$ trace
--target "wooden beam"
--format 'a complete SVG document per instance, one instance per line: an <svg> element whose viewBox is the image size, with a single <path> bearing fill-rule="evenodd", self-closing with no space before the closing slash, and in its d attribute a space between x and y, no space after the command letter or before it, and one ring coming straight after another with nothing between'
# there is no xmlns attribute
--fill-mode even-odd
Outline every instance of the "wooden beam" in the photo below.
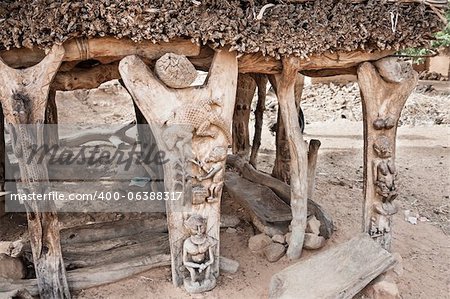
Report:
<svg viewBox="0 0 450 299"><path fill-rule="evenodd" d="M65 51L63 61L80 61L105 57L115 57L119 59L129 55L137 55L149 59L157 59L167 53L173 53L188 56L195 56L200 54L200 47L194 44L188 39L175 39L169 42L154 43L147 40L138 43L128 39L117 39L113 37L101 37L103 38L81 39L73 39L69 40L63 44ZM45 57L45 51L34 48L30 49L24 48L19 49L13 49L1 52L0 56L6 64L14 68L24 67L33 65L37 63Z"/></svg>
<svg viewBox="0 0 450 299"><path fill-rule="evenodd" d="M56 90L67 91L79 89L91 89L96 88L105 82L116 79L120 79L120 76L118 68L118 62L114 62L109 64L101 65L96 66L89 69L75 68L69 71L63 72L59 72L56 76L52 84L52 89Z"/></svg>
<svg viewBox="0 0 450 299"><path fill-rule="evenodd" d="M73 39L63 43L66 51L63 61L80 61L90 59L95 59L108 64L129 55L137 55L150 60L154 60L169 52L187 56L198 69L208 70L215 52L207 46L200 47L185 39L175 39L166 43L154 44L148 40L137 43L129 39L117 39L110 37L83 39ZM316 54L306 59L298 59L297 67L300 71L305 70L336 69L353 67L364 61L374 61L393 54L393 50L376 51L371 53L358 50L359 51ZM238 59L240 73L251 73L274 74L280 73L282 69L282 61L268 56L264 56L260 53L242 54ZM45 56L44 51L36 48L29 49L24 48L1 51L0 56L6 64L14 68L28 67L37 63Z"/></svg>
<svg viewBox="0 0 450 299"><path fill-rule="evenodd" d="M229 155L227 159L227 164L237 169L244 178L248 180L268 187L274 191L283 201L290 205L291 189L289 185L269 175L254 168L250 163L235 155ZM310 198L308 198L307 207L307 215L313 215L321 222L320 231L320 235L327 239L330 238L334 231L334 225L331 216L327 213L323 207Z"/></svg>

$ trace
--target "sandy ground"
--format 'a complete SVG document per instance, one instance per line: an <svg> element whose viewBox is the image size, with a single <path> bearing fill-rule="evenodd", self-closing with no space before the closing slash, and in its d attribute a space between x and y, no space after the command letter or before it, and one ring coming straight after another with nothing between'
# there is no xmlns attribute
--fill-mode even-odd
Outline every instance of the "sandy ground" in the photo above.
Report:
<svg viewBox="0 0 450 299"><path fill-rule="evenodd" d="M397 202L400 208L394 218L393 251L400 253L403 258L404 274L397 279L402 298L450 298L450 219L449 180L450 158L449 152L450 140L450 127L446 125L434 125L434 119L425 121L429 125L423 126L422 113L419 120L404 122L415 126L403 126L398 130L397 163L399 173L398 188L400 192ZM306 139L317 138L322 142L318 165L315 199L332 215L337 229L322 251L350 239L361 230L362 208L362 124L357 118L342 118L340 99L332 98L320 94L313 97L305 95ZM242 220L235 233L229 233L223 230L221 234L221 255L237 260L240 264L240 270L234 274L222 274L218 280L218 286L212 291L202 295L190 295L183 290L172 287L169 267L152 270L122 281L108 285L81 291L74 294L75 298L267 298L270 278L273 274L291 264L286 257L275 263L270 263L263 257L250 252L247 246L248 238L256 232L242 209L225 192L222 203L222 213L237 214ZM58 104L65 109L59 109L60 121L64 123L84 123L89 122L124 123L133 117L132 105L129 98L116 90L110 88L89 93L66 94L58 96ZM449 95L427 95L416 93L412 102L407 104L406 111L412 106L435 107L442 119L448 119ZM13 240L25 235L25 217L15 214L0 219L0 240ZM266 126L263 133L263 141L258 168L270 172L274 157L274 139ZM97 218L96 214L82 216L66 215L61 218L65 226L101 219L113 219L118 215L107 215ZM430 220L415 225L405 222L403 214L406 209ZM320 251L305 251L301 259L306 259ZM357 106L352 104L353 114L358 115ZM273 118L273 111L268 110L268 118ZM326 117L322 115L320 108L327 113ZM331 104L324 108L326 100ZM407 115L406 120L414 119Z"/></svg>

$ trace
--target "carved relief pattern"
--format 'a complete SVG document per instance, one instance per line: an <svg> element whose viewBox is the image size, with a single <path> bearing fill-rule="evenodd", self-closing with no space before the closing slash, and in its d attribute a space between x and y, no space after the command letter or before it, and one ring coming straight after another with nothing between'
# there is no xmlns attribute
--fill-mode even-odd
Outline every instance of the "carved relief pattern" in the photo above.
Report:
<svg viewBox="0 0 450 299"><path fill-rule="evenodd" d="M207 81L201 86L181 88L171 88L161 77L157 78L137 56L130 56L123 59L120 64L119 69L125 85L130 92L136 104L148 120L160 149L166 152L168 163L164 164L164 180L166 192L183 192L183 202L173 201L166 202L172 263L172 282L177 286L183 285L188 292L193 293L208 291L215 287L219 269L220 199L222 192L228 144L232 143L230 129L232 120L237 78L237 61L235 52L220 51L216 54L210 69Z"/></svg>
<svg viewBox="0 0 450 299"><path fill-rule="evenodd" d="M398 212L394 202L398 195L396 185L395 149L396 127L400 114L405 102L417 83L418 77L409 64L398 60L394 57L388 57L372 63L365 62L358 67L358 80L362 97L364 124L364 138L365 142L364 159L365 166L364 183L364 229L388 251L391 243L392 216Z"/></svg>

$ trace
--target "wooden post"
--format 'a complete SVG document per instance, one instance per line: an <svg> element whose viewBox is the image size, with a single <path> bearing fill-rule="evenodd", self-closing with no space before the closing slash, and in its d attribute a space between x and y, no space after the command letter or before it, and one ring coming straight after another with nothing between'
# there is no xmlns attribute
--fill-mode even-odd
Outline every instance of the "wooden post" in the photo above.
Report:
<svg viewBox="0 0 450 299"><path fill-rule="evenodd" d="M183 284L187 291L194 293L210 290L214 287L219 273L219 248L220 202L223 183L227 148L231 141L230 130L235 101L238 70L236 53L223 50L215 54L206 83L201 87L189 87L182 89L171 89L159 80L137 56L128 56L120 62L119 71L126 86L140 110L150 124L158 146L165 153L164 174L165 191L177 198L178 194L182 194L179 200L170 200L166 201L172 264L172 276L174 285L179 286Z"/></svg>
<svg viewBox="0 0 450 299"><path fill-rule="evenodd" d="M364 128L364 192L363 215L363 231L368 233L382 245L385 249L389 250L391 242L391 227L392 215L396 213L397 209L393 202L397 195L395 183L396 172L395 165L395 147L397 124L404 104L417 83L418 76L409 64L397 62L397 58L386 58L378 61L373 64L366 62L361 64L358 69L358 81L360 88L362 100Z"/></svg>
<svg viewBox="0 0 450 299"><path fill-rule="evenodd" d="M308 161L307 154L308 150L302 134L298 119L298 115L296 106L295 87L297 76L297 60L294 58L285 58L282 60L283 66L282 74L274 75L274 81L276 89L281 113L284 124L285 122L286 139L288 143L290 156L290 166L291 206L293 219L291 223L292 231L290 245L287 251L287 255L289 259L296 259L300 257L302 250L306 225L307 215L307 173Z"/></svg>
<svg viewBox="0 0 450 299"><path fill-rule="evenodd" d="M44 134L45 138L45 142L50 148L54 145L59 145L59 136L57 124L58 124L58 118L56 100L56 89L50 88L47 102L47 106L45 112L45 124L49 124L45 128Z"/></svg>
<svg viewBox="0 0 450 299"><path fill-rule="evenodd" d="M309 143L308 158L308 168L307 172L308 184L308 199L312 200L313 198L313 194L315 186L316 167L317 163L318 155L318 151L321 145L320 141L316 139L311 139Z"/></svg>
<svg viewBox="0 0 450 299"><path fill-rule="evenodd" d="M6 162L5 141L5 133L4 118L2 109L0 106L0 192L4 192L5 190L5 182L6 176L5 172ZM2 194L2 196L0 196L0 218L5 215L5 198Z"/></svg>
<svg viewBox="0 0 450 299"><path fill-rule="evenodd" d="M289 184L290 182L290 162L289 147L288 142L286 138L286 130L281 113L279 108L277 119L276 142L276 155L274 165L272 172L273 176ZM303 124L300 118L300 110L301 112L300 104L304 83L304 76L300 74L297 74L295 80L295 84L294 88L296 109L298 117L298 121L300 125L301 131L303 133ZM274 87L276 94L278 90ZM275 84L271 81L272 85Z"/></svg>
<svg viewBox="0 0 450 299"><path fill-rule="evenodd" d="M256 107L255 112L255 128L250 157L249 161L252 166L256 168L257 166L257 157L258 153L261 143L261 139L265 106L267 92L266 91L268 79L266 75L260 74L255 74L253 77L257 85L258 91L258 98Z"/></svg>
<svg viewBox="0 0 450 299"><path fill-rule="evenodd" d="M251 105L256 89L256 83L250 74L239 74L238 79L236 97L235 108L233 116L232 129L232 152L241 156L247 157L250 151L249 125L249 121L251 109Z"/></svg>
<svg viewBox="0 0 450 299"><path fill-rule="evenodd" d="M21 177L21 181L18 185L19 192L27 194L41 194L46 192L45 186L48 181L48 175L46 165L37 161L38 157L32 157L30 145L42 146L44 142L41 127L45 120L45 113L50 85L64 56L64 48L60 46L54 46L49 54L38 65L20 70L12 69L0 59L0 96L3 109L3 113L12 135L13 150L18 160ZM59 229L59 224L54 201L25 201L25 206L27 210L28 227L39 291L42 298L70 298L70 294L61 252Z"/></svg>

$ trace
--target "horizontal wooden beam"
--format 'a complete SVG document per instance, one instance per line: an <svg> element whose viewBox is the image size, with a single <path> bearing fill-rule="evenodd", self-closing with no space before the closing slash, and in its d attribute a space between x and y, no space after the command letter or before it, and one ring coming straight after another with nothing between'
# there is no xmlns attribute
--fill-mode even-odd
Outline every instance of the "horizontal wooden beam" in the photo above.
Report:
<svg viewBox="0 0 450 299"><path fill-rule="evenodd" d="M113 62L113 63L101 65L96 66L89 69L75 68L69 71L59 72L52 83L52 89L56 90L67 91L79 89L91 89L99 87L102 83L116 79L120 79L120 75L118 69L118 62Z"/></svg>
<svg viewBox="0 0 450 299"><path fill-rule="evenodd" d="M214 55L214 50L206 46L202 47L192 44L190 40L180 39L166 43L154 44L149 41L137 43L129 39L118 39L107 37L87 40L83 39L71 40L64 44L65 52L63 60L65 61L54 81L53 88L57 90L71 90L85 88L96 88L102 83L119 77L117 66L117 62L125 56L136 54L144 58L147 64L151 64L153 60L157 59L166 53L170 52L187 56L196 68L207 71ZM296 59L297 69L304 74L310 76L328 76L338 74L354 73L355 67L364 61L374 61L393 54L394 51L389 50L369 53L362 51L326 53L319 55L313 55L306 59ZM264 56L259 53L239 55L239 73L248 73L275 74L282 72L281 61L272 57ZM0 52L0 57L10 66L14 68L21 68L28 67L37 63L45 57L44 50L21 48ZM89 69L76 67L76 62L89 59L95 59L107 64L100 65Z"/></svg>
<svg viewBox="0 0 450 299"><path fill-rule="evenodd" d="M117 39L113 37L102 37L104 38L82 39L71 39L63 44L65 51L63 61L81 61L91 59L104 60L108 57L114 57L114 60L119 60L123 57L130 55L137 55L149 59L156 59L169 52L187 56L197 56L200 52L200 46L193 44L189 39L176 39L169 42L156 43L146 40L138 43L128 39ZM34 49L22 48L20 49L13 49L0 52L0 56L6 64L14 68L19 68L28 67L37 63L45 57L45 51L38 49Z"/></svg>

